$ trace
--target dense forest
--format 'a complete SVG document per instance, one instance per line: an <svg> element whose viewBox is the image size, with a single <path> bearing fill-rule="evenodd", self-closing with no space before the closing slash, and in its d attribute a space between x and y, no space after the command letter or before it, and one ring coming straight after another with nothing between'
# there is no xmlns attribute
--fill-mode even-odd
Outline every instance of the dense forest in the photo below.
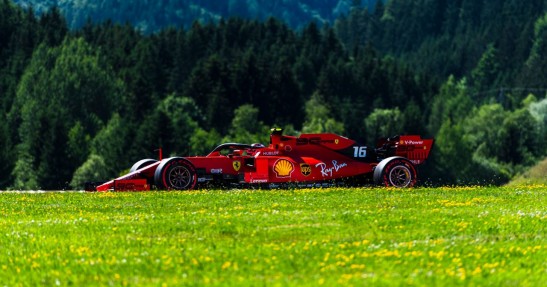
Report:
<svg viewBox="0 0 547 287"><path fill-rule="evenodd" d="M516 1L406 1L402 0L378 1L373 9L356 5L332 24L321 26L313 21L296 30L279 19L247 20L240 18L220 19L216 22L195 22L186 28L167 27L150 34L130 24L86 22L81 28L71 29L60 9L53 8L36 16L34 9L17 6L10 0L0 0L0 185L0 189L48 189L81 188L83 181L108 179L126 170L137 160L156 156L154 150L161 146L167 154L188 155L202 154L223 141L267 143L269 127L282 126L289 135L304 132L336 132L372 145L378 137L414 133L435 137L436 141L431 160L421 170L429 182L445 184L477 183L501 184L547 155L547 105L545 80L547 69L547 4L546 0Z"/></svg>

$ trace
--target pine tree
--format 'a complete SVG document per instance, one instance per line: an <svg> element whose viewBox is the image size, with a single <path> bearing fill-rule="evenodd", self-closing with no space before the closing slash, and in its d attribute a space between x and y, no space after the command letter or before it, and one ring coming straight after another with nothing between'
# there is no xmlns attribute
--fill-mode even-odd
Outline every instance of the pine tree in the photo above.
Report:
<svg viewBox="0 0 547 287"><path fill-rule="evenodd" d="M65 37L68 32L68 29L66 21L57 7L50 8L46 13L42 15L39 22L43 32L43 42L50 46L56 46L62 43Z"/></svg>
<svg viewBox="0 0 547 287"><path fill-rule="evenodd" d="M492 87L496 87L495 82L499 80L500 70L500 66L498 63L497 54L497 50L491 43L487 48L476 67L471 73L471 78L470 84L472 88L475 93L480 93L488 90Z"/></svg>
<svg viewBox="0 0 547 287"><path fill-rule="evenodd" d="M547 12L544 16L537 20L534 31L534 41L530 55L525 63L524 70L525 78L521 81L532 87L544 87L545 83L545 79L547 79L547 61L545 55L547 55Z"/></svg>
<svg viewBox="0 0 547 287"><path fill-rule="evenodd" d="M75 149L74 144L87 134L94 135L102 123L108 119L121 98L121 89L120 84L111 73L110 67L102 65L99 55L82 39L66 40L59 48L51 48L41 45L34 54L32 60L21 81L14 104L10 112L9 121L15 125L19 135L17 146L18 159L14 173L16 188L63 188L67 186L75 169L82 164L84 151ZM32 178L28 178L27 169L24 165L28 165L37 174ZM78 122L81 126L81 131L74 130ZM73 131L71 139L69 135L69 131ZM68 145L72 141L73 145Z"/></svg>

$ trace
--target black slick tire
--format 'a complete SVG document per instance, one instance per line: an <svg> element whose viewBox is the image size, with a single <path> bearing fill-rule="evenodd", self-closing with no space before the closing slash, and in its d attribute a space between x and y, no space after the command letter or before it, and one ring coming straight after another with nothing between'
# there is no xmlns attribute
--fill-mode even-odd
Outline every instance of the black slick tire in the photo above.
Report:
<svg viewBox="0 0 547 287"><path fill-rule="evenodd" d="M154 179L155 184L159 189L170 190L189 190L194 188L197 182L197 174L194 166L186 159L178 157L174 157L162 160L155 172Z"/></svg>
<svg viewBox="0 0 547 287"><path fill-rule="evenodd" d="M416 184L417 178L417 174L416 170L414 166L408 159L401 157L391 157L383 160L377 165L374 171L373 177L375 184L391 187L403 188L412 187Z"/></svg>

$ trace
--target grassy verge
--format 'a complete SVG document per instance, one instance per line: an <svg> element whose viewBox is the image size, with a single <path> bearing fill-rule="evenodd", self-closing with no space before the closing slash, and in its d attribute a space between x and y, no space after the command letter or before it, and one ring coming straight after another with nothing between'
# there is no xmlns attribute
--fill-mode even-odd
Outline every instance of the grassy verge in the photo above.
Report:
<svg viewBox="0 0 547 287"><path fill-rule="evenodd" d="M533 185L531 184L537 185L541 184L542 185L547 185L547 157L522 174L518 176L509 183L508 186L512 186Z"/></svg>
<svg viewBox="0 0 547 287"><path fill-rule="evenodd" d="M57 285L136 286L226 285L239 286L307 286L422 285L539 286L547 280L547 241L545 237L547 222L546 186L490 188L483 187L404 189L337 189L258 191L216 191L129 193L0 194L0 283L10 286Z"/></svg>

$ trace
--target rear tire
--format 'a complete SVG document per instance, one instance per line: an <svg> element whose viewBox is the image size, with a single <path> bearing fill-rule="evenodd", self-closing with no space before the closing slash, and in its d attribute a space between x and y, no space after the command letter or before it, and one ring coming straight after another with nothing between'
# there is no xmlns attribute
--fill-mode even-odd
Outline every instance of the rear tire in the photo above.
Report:
<svg viewBox="0 0 547 287"><path fill-rule="evenodd" d="M195 187L197 180L197 175L194 167L187 159L176 157L162 160L155 172L154 178L155 184L159 189L172 190L187 190L192 189Z"/></svg>
<svg viewBox="0 0 547 287"><path fill-rule="evenodd" d="M137 162L131 167L130 172L130 173L145 167L155 163L158 161L154 159L143 159Z"/></svg>
<svg viewBox="0 0 547 287"><path fill-rule="evenodd" d="M401 157L391 157L381 161L375 169L374 172L374 183L382 185L389 187L405 188L414 186L417 180L417 174L416 170L414 166L408 159Z"/></svg>

